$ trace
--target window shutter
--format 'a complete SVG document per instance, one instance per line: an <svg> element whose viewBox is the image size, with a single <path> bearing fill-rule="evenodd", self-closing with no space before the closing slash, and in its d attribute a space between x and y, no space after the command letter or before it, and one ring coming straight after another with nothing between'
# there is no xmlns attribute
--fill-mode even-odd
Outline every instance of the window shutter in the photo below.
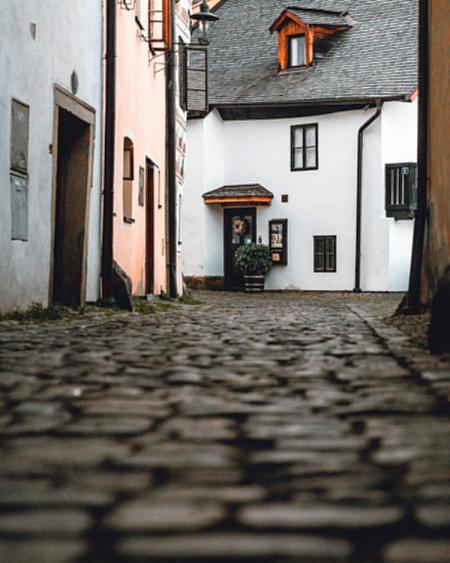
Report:
<svg viewBox="0 0 450 563"><path fill-rule="evenodd" d="M203 47L197 47L185 46L183 50L184 51L183 60L184 70L185 93L184 97L185 101L185 107L188 111L193 112L206 113L208 110L208 88L207 65L207 49Z"/></svg>
<svg viewBox="0 0 450 563"><path fill-rule="evenodd" d="M180 106L182 110L187 111L187 93L186 74L187 70L186 53L186 46L184 42L180 36L180 47L178 52L179 62L179 101Z"/></svg>
<svg viewBox="0 0 450 563"><path fill-rule="evenodd" d="M171 7L170 0L148 0L148 33L151 45L156 50L171 49Z"/></svg>

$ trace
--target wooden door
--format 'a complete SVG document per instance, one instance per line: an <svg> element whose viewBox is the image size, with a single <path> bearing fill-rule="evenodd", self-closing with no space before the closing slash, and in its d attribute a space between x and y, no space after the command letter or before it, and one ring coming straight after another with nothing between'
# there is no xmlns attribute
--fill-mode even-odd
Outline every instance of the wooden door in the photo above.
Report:
<svg viewBox="0 0 450 563"><path fill-rule="evenodd" d="M256 242L256 208L233 208L224 210L224 259L225 289L230 290L241 290L244 286L244 279L242 274L235 262L234 256L236 251L240 246Z"/></svg>
<svg viewBox="0 0 450 563"><path fill-rule="evenodd" d="M90 156L92 148L92 134L89 124L79 119L71 113L60 108L58 116L58 124L56 176L56 194L53 261L52 302L75 307L84 304L84 283L85 275L86 235L88 194L90 185Z"/></svg>

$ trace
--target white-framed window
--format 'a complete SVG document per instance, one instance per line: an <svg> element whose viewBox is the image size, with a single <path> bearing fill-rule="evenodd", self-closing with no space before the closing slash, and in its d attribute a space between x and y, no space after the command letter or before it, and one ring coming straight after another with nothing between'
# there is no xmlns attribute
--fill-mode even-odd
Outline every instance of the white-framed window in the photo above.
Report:
<svg viewBox="0 0 450 563"><path fill-rule="evenodd" d="M307 65L306 64L306 46L305 35L300 35L288 36L288 68L303 66Z"/></svg>
<svg viewBox="0 0 450 563"><path fill-rule="evenodd" d="M318 169L318 123L310 124L294 126L291 127L291 171L308 170L313 170Z"/></svg>

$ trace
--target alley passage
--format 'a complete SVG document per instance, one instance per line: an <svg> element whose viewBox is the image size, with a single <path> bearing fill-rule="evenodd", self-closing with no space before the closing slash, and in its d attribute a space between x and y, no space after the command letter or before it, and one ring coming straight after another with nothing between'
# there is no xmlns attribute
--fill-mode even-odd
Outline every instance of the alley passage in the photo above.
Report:
<svg viewBox="0 0 450 563"><path fill-rule="evenodd" d="M447 563L450 559L450 517L449 362L432 358L382 319L393 311L400 296L293 294L238 295L201 293L201 306L176 306L168 312L146 316L118 314L39 324L2 324L0 330L0 432L0 562L7 563L230 561L276 562Z"/></svg>

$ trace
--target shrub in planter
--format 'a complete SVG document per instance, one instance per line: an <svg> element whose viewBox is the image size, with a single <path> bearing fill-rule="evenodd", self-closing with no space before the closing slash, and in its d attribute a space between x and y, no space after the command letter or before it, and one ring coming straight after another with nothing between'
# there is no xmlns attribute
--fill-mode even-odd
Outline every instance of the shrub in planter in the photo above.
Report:
<svg viewBox="0 0 450 563"><path fill-rule="evenodd" d="M265 276L269 271L272 265L272 261L270 251L266 245L258 244L252 244L239 247L236 251L235 256L235 260L237 265L244 274L245 286L245 291L263 291Z"/></svg>

